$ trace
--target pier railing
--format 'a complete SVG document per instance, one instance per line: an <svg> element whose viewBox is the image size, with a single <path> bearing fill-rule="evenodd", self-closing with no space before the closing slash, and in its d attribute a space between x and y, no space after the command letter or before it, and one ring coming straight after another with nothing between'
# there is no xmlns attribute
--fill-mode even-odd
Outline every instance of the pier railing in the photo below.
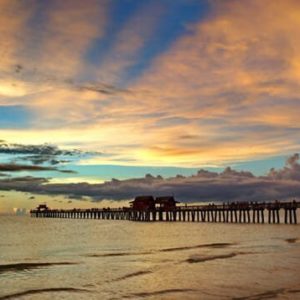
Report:
<svg viewBox="0 0 300 300"><path fill-rule="evenodd" d="M140 210L135 210L129 207L115 208L65 209L35 209L30 211L31 217L42 218L59 218L82 219L124 220L137 221L164 221L203 222L243 223L274 223L297 224L297 208L300 207L300 202L282 202L276 201L274 202L254 202L256 203L241 202L217 204L175 206L177 207L166 209L160 208Z"/></svg>

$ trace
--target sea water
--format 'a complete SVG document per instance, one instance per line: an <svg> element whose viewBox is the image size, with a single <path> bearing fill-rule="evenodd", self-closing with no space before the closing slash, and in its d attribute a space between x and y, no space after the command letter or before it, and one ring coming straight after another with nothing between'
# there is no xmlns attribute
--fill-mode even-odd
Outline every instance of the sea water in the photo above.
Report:
<svg viewBox="0 0 300 300"><path fill-rule="evenodd" d="M300 299L300 225L271 224L232 224L210 223L156 222L152 223L111 220L41 219L27 217L11 217L1 216L0 221L0 300L7 299L246 299L250 300L261 299Z"/></svg>

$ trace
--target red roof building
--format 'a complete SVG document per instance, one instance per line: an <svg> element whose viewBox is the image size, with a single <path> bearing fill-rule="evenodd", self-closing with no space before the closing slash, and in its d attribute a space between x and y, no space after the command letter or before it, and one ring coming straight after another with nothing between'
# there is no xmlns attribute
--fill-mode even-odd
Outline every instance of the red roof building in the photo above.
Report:
<svg viewBox="0 0 300 300"><path fill-rule="evenodd" d="M154 210L155 208L155 201L153 197L154 196L137 196L131 203L131 207L135 210L143 211L146 210Z"/></svg>

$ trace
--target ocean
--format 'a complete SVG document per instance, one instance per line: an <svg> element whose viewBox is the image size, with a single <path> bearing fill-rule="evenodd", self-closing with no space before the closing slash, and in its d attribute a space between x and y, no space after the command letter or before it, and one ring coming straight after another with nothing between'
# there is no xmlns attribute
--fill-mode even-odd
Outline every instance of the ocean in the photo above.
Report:
<svg viewBox="0 0 300 300"><path fill-rule="evenodd" d="M0 216L0 300L7 299L168 299L300 299L300 225L268 224L240 224L164 222L149 223L111 220L39 219L27 217Z"/></svg>

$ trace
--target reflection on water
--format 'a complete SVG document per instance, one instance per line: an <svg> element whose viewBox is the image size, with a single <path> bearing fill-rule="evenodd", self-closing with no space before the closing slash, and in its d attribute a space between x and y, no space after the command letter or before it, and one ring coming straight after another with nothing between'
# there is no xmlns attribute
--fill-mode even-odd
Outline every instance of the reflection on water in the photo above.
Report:
<svg viewBox="0 0 300 300"><path fill-rule="evenodd" d="M296 299L300 297L300 244L299 225L218 224L188 223L137 223L126 221L59 219L31 219L27 217L0 217L0 299L148 299L271 299L276 297L280 299Z"/></svg>

